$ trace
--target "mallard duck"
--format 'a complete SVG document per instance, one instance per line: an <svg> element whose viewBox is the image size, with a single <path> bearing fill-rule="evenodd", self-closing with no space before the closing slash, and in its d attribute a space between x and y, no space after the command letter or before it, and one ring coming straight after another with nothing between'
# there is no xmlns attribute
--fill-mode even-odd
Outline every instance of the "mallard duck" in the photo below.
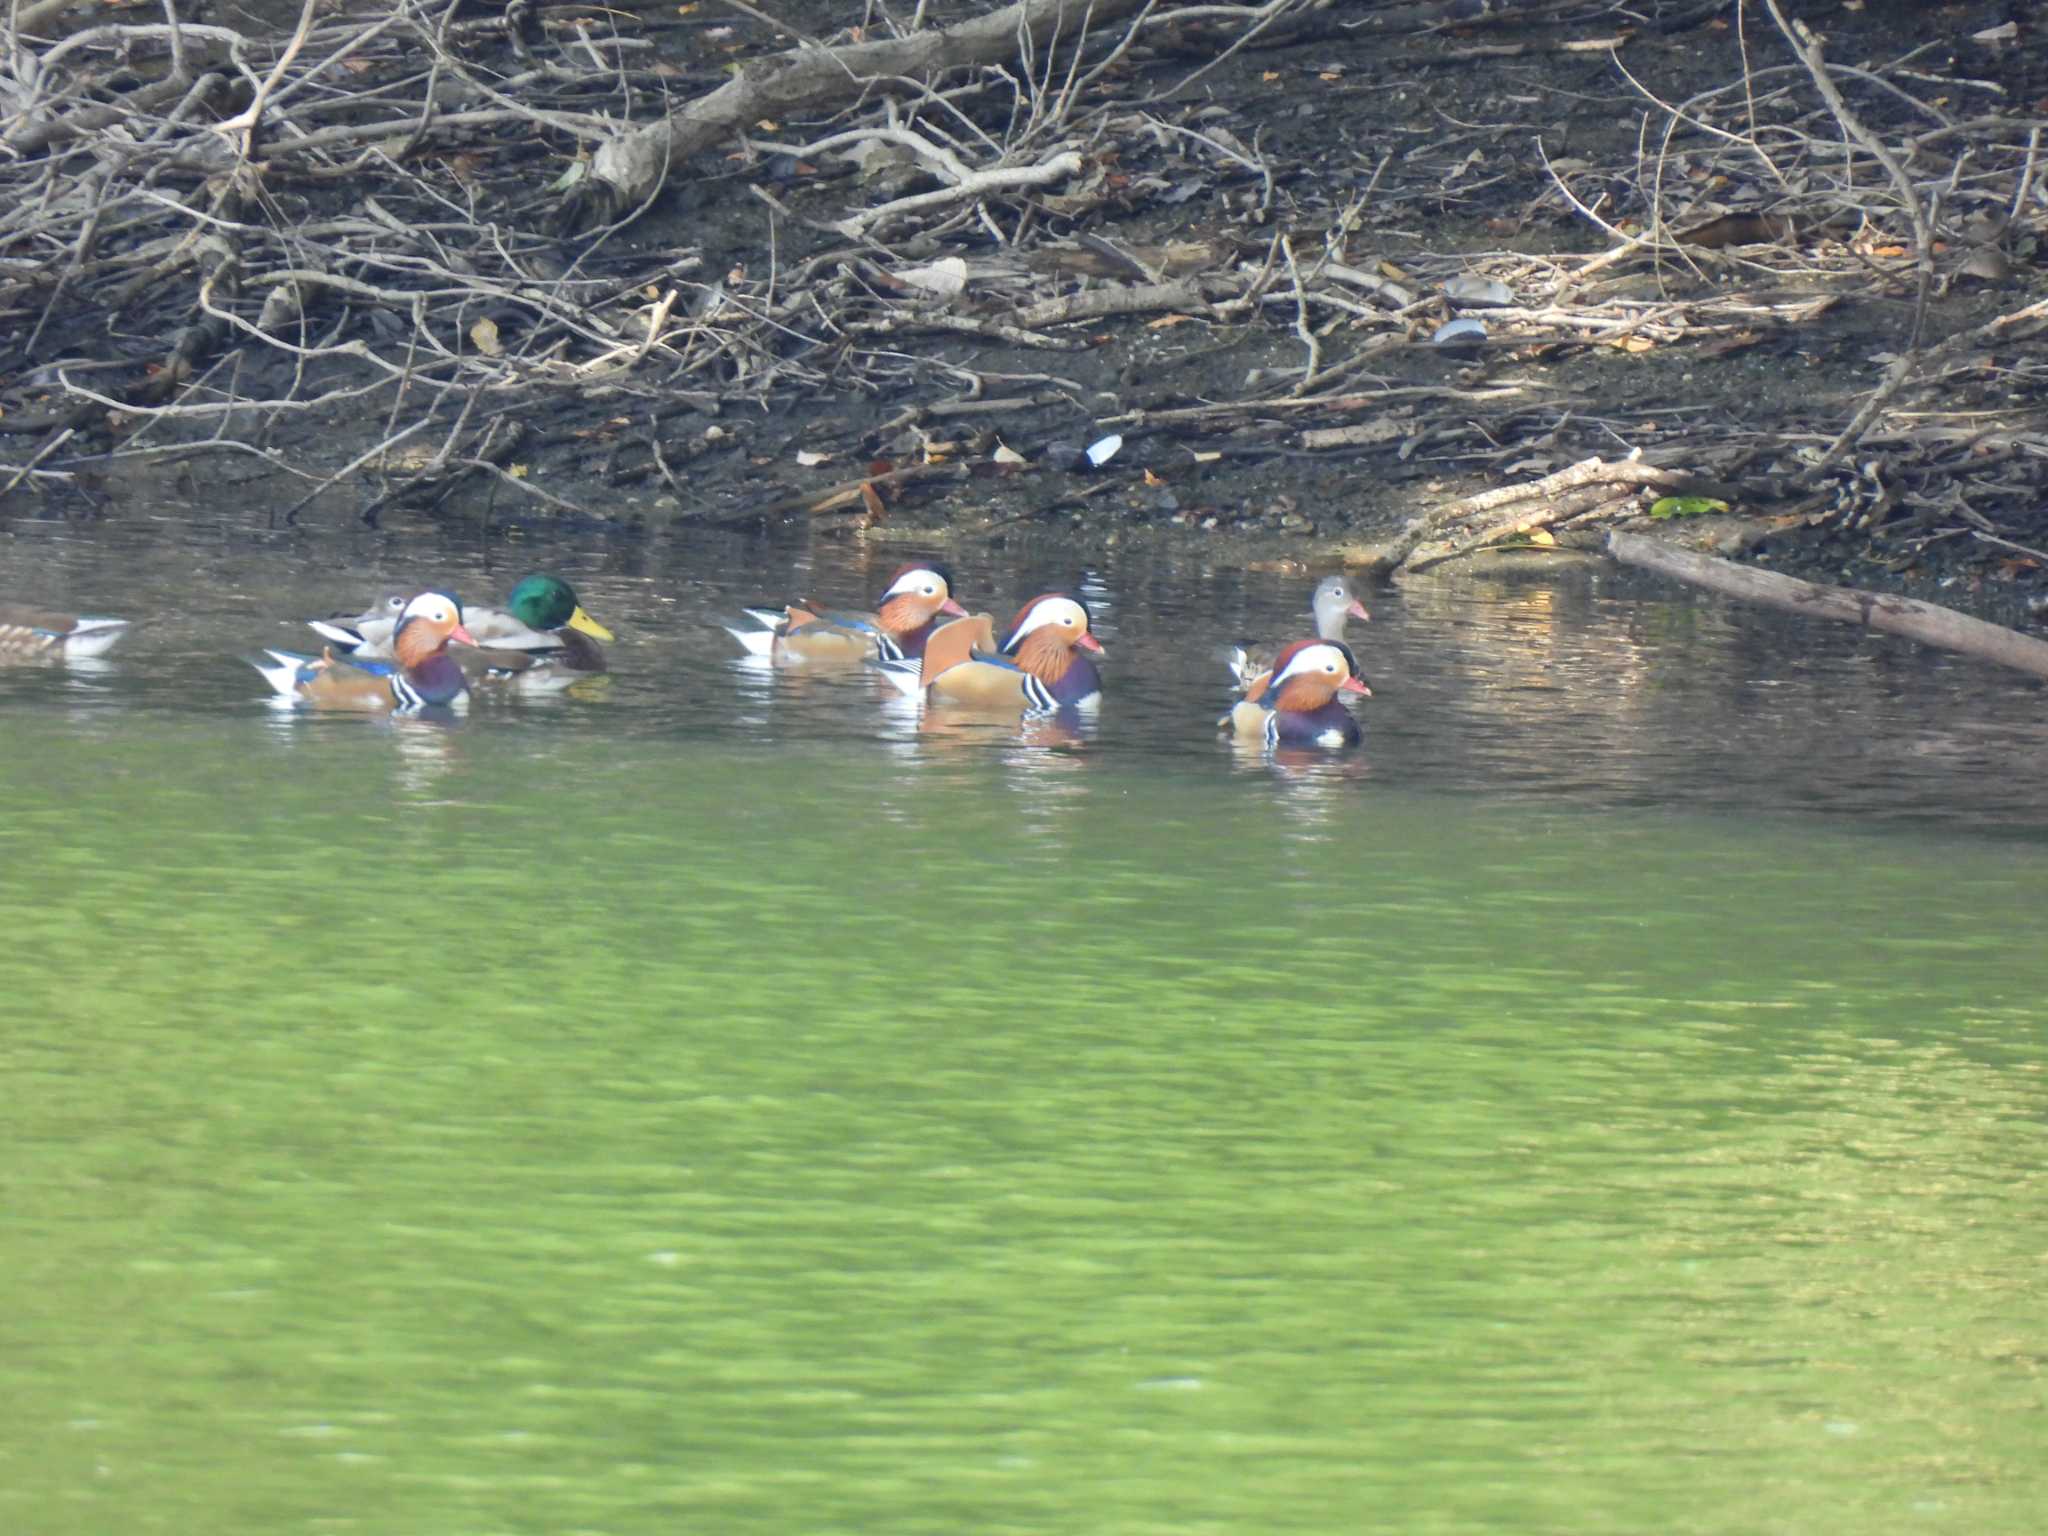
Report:
<svg viewBox="0 0 2048 1536"><path fill-rule="evenodd" d="M68 614L8 603L0 603L0 654L18 657L43 656L77 659L98 656L108 650L125 634L129 620Z"/></svg>
<svg viewBox="0 0 2048 1536"><path fill-rule="evenodd" d="M1338 697L1347 692L1370 697L1370 690L1358 672L1354 656L1343 642L1309 639L1295 642L1281 651L1258 696L1242 699L1217 724L1243 742L1262 742L1267 746L1311 746L1329 748L1354 746L1363 738L1359 723Z"/></svg>
<svg viewBox="0 0 2048 1536"><path fill-rule="evenodd" d="M998 646L989 616L979 615L939 627L928 640L922 660L884 660L879 666L906 694L988 708L1018 708L1036 714L1088 709L1099 702L1101 687L1098 669L1082 652L1102 653L1101 645L1090 632L1090 613L1080 598L1051 592L1026 603Z"/></svg>
<svg viewBox="0 0 2048 1536"><path fill-rule="evenodd" d="M464 614L465 625L479 647L503 650L557 653L552 662L563 672L588 674L607 670L607 661L598 641L611 642L615 636L583 610L571 585L554 575L534 574L523 578L510 592L505 610L478 608ZM309 621L310 626L335 646L360 661L392 656L391 637L412 593L393 593L386 595L354 618Z"/></svg>
<svg viewBox="0 0 2048 1536"><path fill-rule="evenodd" d="M952 598L953 576L943 564L907 565L896 572L878 600L876 611L867 613L835 611L810 602L793 602L782 609L745 609L754 629L725 628L751 655L786 662L844 662L914 659L923 655L928 638L941 615L965 616L965 610Z"/></svg>
<svg viewBox="0 0 2048 1536"><path fill-rule="evenodd" d="M279 697L325 707L414 713L431 706L461 706L467 699L468 683L462 669L449 654L449 641L474 645L457 600L449 594L431 591L412 597L401 612L392 639L394 655L390 661L334 656L331 651L318 658L279 650L267 650L271 662L251 661Z"/></svg>

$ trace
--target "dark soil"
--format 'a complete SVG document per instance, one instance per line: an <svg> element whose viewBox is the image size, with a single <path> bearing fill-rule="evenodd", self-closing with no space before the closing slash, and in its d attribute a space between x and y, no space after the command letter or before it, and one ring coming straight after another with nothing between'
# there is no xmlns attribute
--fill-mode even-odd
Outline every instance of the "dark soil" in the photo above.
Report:
<svg viewBox="0 0 2048 1536"><path fill-rule="evenodd" d="M2016 544L2048 548L2048 513L2030 473L1955 484L1898 451L1852 454L1840 496L1820 506L1796 481L1801 459L1840 431L1906 341L1916 308L1913 262L1877 254L1801 278L1789 246L1907 244L1909 231L1850 220L1780 241L1776 257L1622 267L1609 295L1683 299L1748 286L1778 301L1829 294L1834 306L1808 322L1632 349L1522 337L1503 324L1475 357L1429 345L1450 308L1420 304L1399 317L1406 342L1371 354L1348 409L1249 409L1193 429L1152 425L1153 413L1265 396L1308 362L1292 302L1232 318L1139 312L1065 329L1087 345L1058 352L927 330L903 336L889 383L870 370L837 389L689 380L668 391L651 365L628 387L564 391L513 409L521 435L496 460L607 526L742 521L862 473L871 461L967 463L970 477L909 485L885 509L820 514L820 522L871 538L1178 541L1228 563L1324 565L1358 556L1424 507L1494 484L1639 449L1666 465L1734 469L1738 514L1781 519L1748 555L1821 580L1909 592L2013 623L2048 586L2048 562L1974 537L1985 528ZM1306 265L1347 218L1349 261L1427 295L1447 272L1492 275L1607 250L1615 241L1566 202L1543 156L1609 224L1640 232L1660 191L1645 181L1666 122L1643 92L1676 104L1758 69L1797 62L1765 14L1674 2L1619 12L1593 3L1548 24L1385 32L1360 24L1378 8L1341 5L1314 37L1241 50L1174 91L1216 53L1142 46L1098 83L1096 156L1115 194L1073 218L1038 208L1027 243L997 245L1020 227L1016 204L999 204L913 254L1023 263L1045 298L1096 281L1075 243L1088 236L1151 254L1177 244L1256 264L1283 232ZM810 227L902 192L870 188L841 163L811 165L740 148L684 166L646 215L583 256L582 272L651 291L693 255L691 306L763 292L845 238ZM1823 33L1829 59L1875 70L1901 61L1951 116L1993 111L2048 117L2048 32L2025 1L1807 3L1787 6ZM295 514L301 521L469 516L577 521L478 477L430 495L391 495L388 477L354 476ZM2005 274L1973 279L1947 264L1925 320L1934 341L2048 294L2042 207L2004 231ZM707 4L646 31L682 98L711 87L729 61L794 44L757 20ZM2048 426L2048 369L2024 360L1899 398L1898 413L1992 411L2038 435ZM338 471L389 429L381 409L274 416L265 442L315 475ZM531 137L472 186L478 219L533 226L565 156ZM49 408L52 359L107 357L107 336L50 326L2 402L16 416ZM356 212L362 189L313 181L276 188L276 216L309 222ZM1666 213L1755 206L1746 186L1673 171ZM1309 314L1328 361L1389 328L1384 305L1368 316ZM113 317L128 363L162 353L173 310ZM1874 87L1850 92L1856 109L1888 140L1927 123ZM287 389L294 359L249 349L236 386L258 398ZM824 38L846 24L847 6L788 0L770 8L791 27ZM259 518L293 506L305 488L261 473L234 490ZM247 472L215 457L186 467L187 486L210 495ZM97 470L80 488L120 504L144 492L131 473ZM1114 429L1125 441L1102 469L1060 468ZM1345 447L1301 447L1303 428L1365 426ZM1274 180L1201 146L1181 128L1248 150ZM764 140L804 143L832 123L764 125ZM1880 514L1856 526L1842 499L1875 495ZM958 410L976 396L1032 401L987 414ZM2008 20L2020 26L2015 44L1970 41ZM1446 392L1518 391L1469 409ZM44 492L44 514L77 514L81 501ZM766 188L797 218L777 218L750 187ZM939 22L986 6L937 3ZM1618 51L1570 46L1627 34ZM1026 463L996 466L998 444ZM1172 129L1141 131L1140 111ZM25 488L0 513L27 510Z"/></svg>

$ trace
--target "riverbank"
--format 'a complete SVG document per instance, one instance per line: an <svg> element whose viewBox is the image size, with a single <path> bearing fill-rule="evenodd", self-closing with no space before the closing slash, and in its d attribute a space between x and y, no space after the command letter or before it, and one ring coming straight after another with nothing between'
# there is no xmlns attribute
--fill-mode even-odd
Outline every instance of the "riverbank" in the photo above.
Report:
<svg viewBox="0 0 2048 1536"><path fill-rule="evenodd" d="M1674 3L1619 31L1532 25L1425 31L1395 8L1278 7L1255 29L1163 14L1064 54L1065 37L954 67L952 94L804 100L691 153L643 203L571 229L619 161L617 123L654 124L774 80L813 52L921 42L835 33L833 7L792 4L778 26L723 12L588 20L545 8L533 33L467 23L435 34L409 9L323 19L288 61L284 25L248 55L346 80L354 92L264 105L266 134L235 147L233 90L128 162L178 195L119 191L119 238L45 212L35 238L96 254L72 272L48 259L8 268L0 300L24 337L0 390L1 516L129 515L164 493L232 503L254 523L544 522L554 532L809 522L829 535L912 542L1172 542L1213 561L1304 570L1359 559L1434 505L1594 457L1639 456L1728 490L1710 541L1808 577L1928 598L2013 624L2048 590L2048 387L2020 344L2040 329L2044 211L2026 104L2048 91L2042 48L1986 4L1951 6L1934 47L1909 6L1803 6L1844 98L1824 101L1792 39ZM115 27L71 45L69 85L8 130L31 150L3 174L68 187L93 140L56 134L113 98L117 42L155 89L179 77L165 29ZM1943 198L1903 197L1845 121L1912 161L1914 187L1954 169ZM401 135L370 108L423 82L437 71L433 107ZM965 37L985 7L939 5L932 16ZM1867 402L1889 388L1853 447L1836 445ZM1538 564L1562 557L1541 544L1506 557Z"/></svg>

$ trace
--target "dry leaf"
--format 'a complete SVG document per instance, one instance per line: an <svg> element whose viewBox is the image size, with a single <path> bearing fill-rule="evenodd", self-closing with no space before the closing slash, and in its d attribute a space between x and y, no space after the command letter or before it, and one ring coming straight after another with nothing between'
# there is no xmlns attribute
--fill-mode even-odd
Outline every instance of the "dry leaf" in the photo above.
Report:
<svg viewBox="0 0 2048 1536"><path fill-rule="evenodd" d="M1274 71L1267 71L1262 73L1261 77L1262 83L1275 83L1282 79L1282 75L1278 72Z"/></svg>
<svg viewBox="0 0 2048 1536"><path fill-rule="evenodd" d="M779 131L780 126L778 122L768 118L758 119L755 126L765 132L774 132Z"/></svg>
<svg viewBox="0 0 2048 1536"><path fill-rule="evenodd" d="M871 517L880 518L885 514L885 507L881 497L875 486L870 482L864 482L861 487L862 499Z"/></svg>
<svg viewBox="0 0 2048 1536"><path fill-rule="evenodd" d="M1633 354L1638 354L1653 350L1656 344L1651 339L1638 336L1631 336L1622 339L1619 344L1621 349Z"/></svg>
<svg viewBox="0 0 2048 1536"><path fill-rule="evenodd" d="M993 455L993 461L999 464L1023 465L1029 462L1024 456L999 441Z"/></svg>
<svg viewBox="0 0 2048 1536"><path fill-rule="evenodd" d="M1214 451L1191 450L1194 463L1203 464L1220 461L1223 457L1222 452Z"/></svg>
<svg viewBox="0 0 2048 1536"><path fill-rule="evenodd" d="M1143 480L1145 485L1149 487L1159 487L1164 485L1165 481L1148 468L1143 471Z"/></svg>
<svg viewBox="0 0 2048 1536"><path fill-rule="evenodd" d="M512 478L522 480L528 478L529 472L529 466L522 464L514 464L509 467L507 472Z"/></svg>
<svg viewBox="0 0 2048 1536"><path fill-rule="evenodd" d="M1532 532L1529 536L1531 543L1540 546L1550 546L1555 545L1557 539L1547 530L1539 529Z"/></svg>
<svg viewBox="0 0 2048 1536"><path fill-rule="evenodd" d="M828 462L831 455L808 450L800 450L794 455L799 466L809 468Z"/></svg>
<svg viewBox="0 0 2048 1536"><path fill-rule="evenodd" d="M493 320L485 315L474 322L469 331L470 338L479 351L485 355L495 357L501 355L503 350L499 340L498 328Z"/></svg>
<svg viewBox="0 0 2048 1536"><path fill-rule="evenodd" d="M1188 321L1191 317L1185 314L1177 313L1170 313L1147 322L1148 328L1157 329L1166 329Z"/></svg>

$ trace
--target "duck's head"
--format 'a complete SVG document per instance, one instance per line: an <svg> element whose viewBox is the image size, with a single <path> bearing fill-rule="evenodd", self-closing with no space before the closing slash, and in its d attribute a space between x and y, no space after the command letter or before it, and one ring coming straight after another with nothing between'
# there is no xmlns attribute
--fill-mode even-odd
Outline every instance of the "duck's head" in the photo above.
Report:
<svg viewBox="0 0 2048 1536"><path fill-rule="evenodd" d="M533 574L522 579L513 589L508 599L507 612L530 629L547 632L570 627L605 643L615 640L612 632L589 616L581 607L574 591L566 581L549 574Z"/></svg>
<svg viewBox="0 0 2048 1536"><path fill-rule="evenodd" d="M464 626L461 605L452 595L437 591L427 591L409 599L401 613L393 639L394 654L401 666L411 670L442 650L450 639L473 645L477 642Z"/></svg>
<svg viewBox="0 0 2048 1536"><path fill-rule="evenodd" d="M1355 596L1344 575L1331 575L1319 583L1312 596L1312 612L1316 621L1318 634L1326 638L1340 638L1350 617L1369 622L1370 614Z"/></svg>
<svg viewBox="0 0 2048 1536"><path fill-rule="evenodd" d="M1005 636L1001 648L1005 654L1015 656L1026 646L1055 645L1063 650L1075 647L1100 653L1103 649L1090 631L1090 612L1080 599L1063 593L1051 593L1035 598L1022 608Z"/></svg>
<svg viewBox="0 0 2048 1536"><path fill-rule="evenodd" d="M1327 704L1341 692L1353 692L1370 697L1370 690L1359 673L1353 653L1343 642L1316 639L1295 642L1280 653L1274 664L1271 680L1262 701L1273 709L1292 712L1314 711Z"/></svg>
<svg viewBox="0 0 2048 1536"><path fill-rule="evenodd" d="M409 589L389 592L368 607L351 621L358 626L381 621L395 625L414 593Z"/></svg>
<svg viewBox="0 0 2048 1536"><path fill-rule="evenodd" d="M953 577L949 568L941 564L906 565L894 575L877 604L877 615L884 629L894 635L902 635L921 628L940 614L964 617L965 611L951 595Z"/></svg>

